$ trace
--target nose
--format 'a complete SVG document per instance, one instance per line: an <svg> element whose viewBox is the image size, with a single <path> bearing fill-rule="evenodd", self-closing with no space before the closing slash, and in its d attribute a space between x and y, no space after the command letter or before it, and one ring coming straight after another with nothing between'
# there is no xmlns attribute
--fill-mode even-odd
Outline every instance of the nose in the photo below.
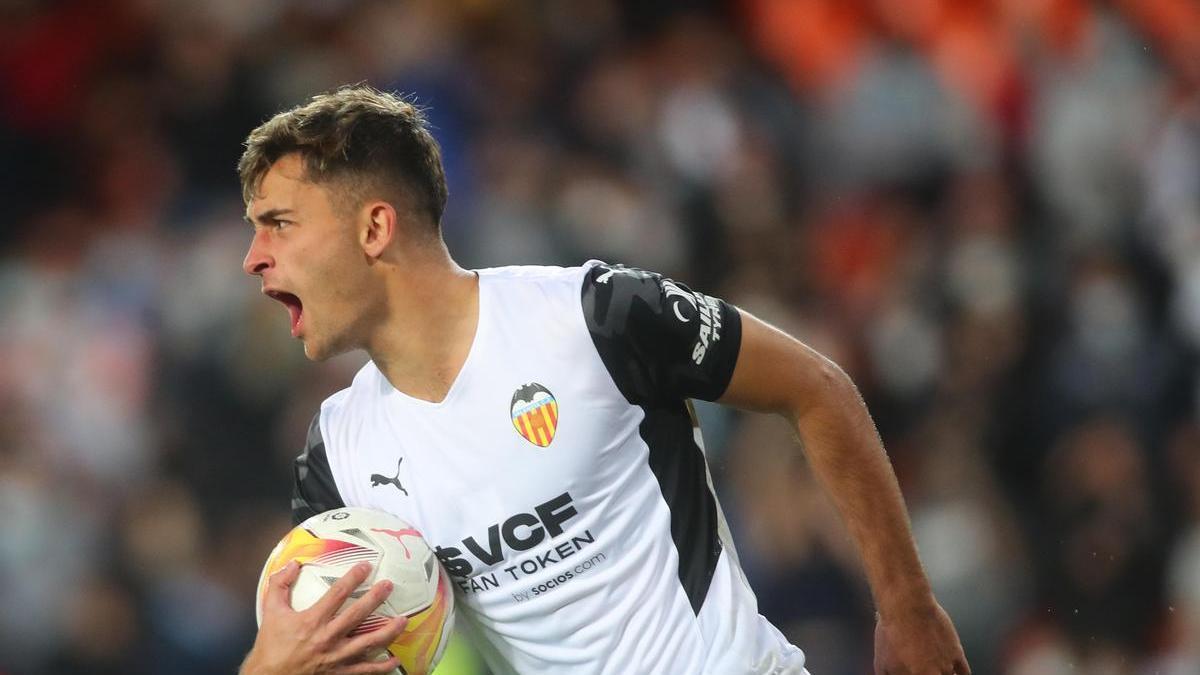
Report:
<svg viewBox="0 0 1200 675"><path fill-rule="evenodd" d="M261 276L263 272L274 265L274 258L267 252L263 237L265 233L262 229L255 232L255 233L243 262L243 269L248 275L257 276Z"/></svg>

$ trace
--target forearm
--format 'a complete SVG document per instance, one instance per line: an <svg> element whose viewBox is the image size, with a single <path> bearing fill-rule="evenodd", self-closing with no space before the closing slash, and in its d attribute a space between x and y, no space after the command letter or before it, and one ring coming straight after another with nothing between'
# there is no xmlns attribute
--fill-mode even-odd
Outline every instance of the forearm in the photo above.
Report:
<svg viewBox="0 0 1200 675"><path fill-rule="evenodd" d="M850 379L832 363L828 363L827 372L823 373L822 394L801 410L792 411L791 417L813 470L822 486L831 497L860 552L877 607L885 615L932 599L929 584L919 560L904 502L892 467L864 403Z"/></svg>
<svg viewBox="0 0 1200 675"><path fill-rule="evenodd" d="M832 498L860 552L881 620L876 624L876 673L955 673L967 675L971 672L950 619L937 603L919 561L908 518L895 475L865 406L852 382L838 366L801 342L742 311L742 343L735 369L721 402L744 409L784 414L793 423L820 484Z"/></svg>

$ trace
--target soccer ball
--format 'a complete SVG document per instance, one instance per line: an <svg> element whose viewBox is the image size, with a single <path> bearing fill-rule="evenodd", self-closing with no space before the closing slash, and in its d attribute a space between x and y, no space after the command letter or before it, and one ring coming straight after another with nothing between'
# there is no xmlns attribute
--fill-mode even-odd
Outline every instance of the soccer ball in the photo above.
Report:
<svg viewBox="0 0 1200 675"><path fill-rule="evenodd" d="M291 606L298 611L309 608L321 598L328 588L356 564L365 561L373 565L370 575L342 606L347 606L379 580L386 579L393 581L393 590L383 604L364 620L352 634L359 634L381 628L391 617L403 615L409 618L405 631L376 658L383 661L389 654L399 657L400 667L392 673L402 675L427 675L441 658L452 631L454 615L453 595L448 577L420 532L404 521L384 512L362 508L349 507L328 511L309 518L284 536L268 557L258 583L256 613L260 626L268 578L293 559L302 564L300 574L291 591Z"/></svg>

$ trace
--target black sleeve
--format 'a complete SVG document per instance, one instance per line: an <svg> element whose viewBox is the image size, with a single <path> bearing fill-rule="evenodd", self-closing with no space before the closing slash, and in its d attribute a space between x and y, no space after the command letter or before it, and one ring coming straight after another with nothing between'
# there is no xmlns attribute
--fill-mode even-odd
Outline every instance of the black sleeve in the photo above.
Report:
<svg viewBox="0 0 1200 675"><path fill-rule="evenodd" d="M301 455L296 458L293 468L294 480L291 504L293 523L297 525L312 516L332 509L344 507L344 503L337 489L328 460L319 422L320 412L314 417L308 431L305 447Z"/></svg>
<svg viewBox="0 0 1200 675"><path fill-rule="evenodd" d="M658 274L621 266L600 264L591 268L585 277L582 289L583 312L593 341L615 383L629 401L638 403L670 399L692 398L715 400L723 394L732 376L740 346L741 322L737 309L722 300L693 291Z"/></svg>

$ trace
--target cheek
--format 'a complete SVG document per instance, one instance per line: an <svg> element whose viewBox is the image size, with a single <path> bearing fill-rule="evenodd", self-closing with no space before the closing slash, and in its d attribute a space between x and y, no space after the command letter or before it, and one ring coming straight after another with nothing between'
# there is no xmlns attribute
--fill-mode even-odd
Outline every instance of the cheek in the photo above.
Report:
<svg viewBox="0 0 1200 675"><path fill-rule="evenodd" d="M368 282L369 272L359 251L343 244L331 244L315 252L310 269L310 279L314 292L314 298L326 305L322 310L337 313L352 311L364 294L364 284Z"/></svg>

